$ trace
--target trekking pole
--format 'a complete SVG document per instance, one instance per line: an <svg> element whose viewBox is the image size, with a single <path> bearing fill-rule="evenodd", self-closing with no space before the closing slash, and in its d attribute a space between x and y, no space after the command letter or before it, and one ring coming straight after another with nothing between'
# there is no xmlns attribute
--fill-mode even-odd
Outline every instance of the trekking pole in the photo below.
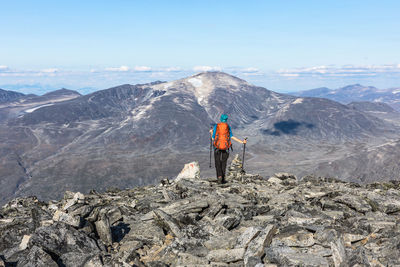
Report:
<svg viewBox="0 0 400 267"><path fill-rule="evenodd" d="M212 168L211 164L212 158L212 137L210 132L210 155L209 168ZM211 128L212 130L212 127Z"/></svg>
<svg viewBox="0 0 400 267"><path fill-rule="evenodd" d="M244 167L245 157L245 153L246 143L244 143L243 146L243 150L242 165L242 172L244 172ZM243 140L247 140L247 136L246 138Z"/></svg>

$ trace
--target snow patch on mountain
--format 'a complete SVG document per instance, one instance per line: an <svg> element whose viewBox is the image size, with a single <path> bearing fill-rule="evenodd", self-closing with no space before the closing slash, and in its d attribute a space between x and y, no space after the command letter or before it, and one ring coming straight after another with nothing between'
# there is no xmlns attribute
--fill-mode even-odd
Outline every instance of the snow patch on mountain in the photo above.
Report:
<svg viewBox="0 0 400 267"><path fill-rule="evenodd" d="M145 118L146 113L153 108L154 103L158 101L161 98L157 97L150 100L148 104L144 104L132 110L131 113L133 116L129 118L130 119L125 121L126 124L129 120L131 120L136 121Z"/></svg>
<svg viewBox="0 0 400 267"><path fill-rule="evenodd" d="M174 83L172 82L168 82L162 85L164 90L166 90L172 86L173 86Z"/></svg>
<svg viewBox="0 0 400 267"><path fill-rule="evenodd" d="M31 113L38 109L43 108L41 107L51 106L55 104L44 104L46 105L41 105L36 107L25 110L24 112L29 113Z"/></svg>
<svg viewBox="0 0 400 267"><path fill-rule="evenodd" d="M299 104L303 103L304 98L297 98L296 100L291 103L293 104Z"/></svg>
<svg viewBox="0 0 400 267"><path fill-rule="evenodd" d="M192 85L193 91L194 94L197 99L198 103L202 106L206 106L208 103L208 97L214 89L215 87L210 80L206 79L202 79L202 77L192 77L194 78L189 78L187 81Z"/></svg>
<svg viewBox="0 0 400 267"><path fill-rule="evenodd" d="M197 88L202 86L203 84L202 80L198 78L191 78L187 80L193 85L193 86Z"/></svg>
<svg viewBox="0 0 400 267"><path fill-rule="evenodd" d="M186 110L191 110L193 109L190 103L187 102L189 101L185 101L182 99L177 97L173 99L173 102L179 106L185 109Z"/></svg>
<svg viewBox="0 0 400 267"><path fill-rule="evenodd" d="M272 92L271 95L271 97L275 99L279 104L286 102L286 99L284 99L278 94L274 92Z"/></svg>

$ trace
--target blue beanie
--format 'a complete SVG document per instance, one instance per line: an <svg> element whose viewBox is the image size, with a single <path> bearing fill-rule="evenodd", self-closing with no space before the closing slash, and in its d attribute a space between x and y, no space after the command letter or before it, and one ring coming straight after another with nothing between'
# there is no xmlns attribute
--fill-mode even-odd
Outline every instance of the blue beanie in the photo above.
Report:
<svg viewBox="0 0 400 267"><path fill-rule="evenodd" d="M223 122L227 122L228 118L228 115L224 114L222 114L220 118L220 121Z"/></svg>

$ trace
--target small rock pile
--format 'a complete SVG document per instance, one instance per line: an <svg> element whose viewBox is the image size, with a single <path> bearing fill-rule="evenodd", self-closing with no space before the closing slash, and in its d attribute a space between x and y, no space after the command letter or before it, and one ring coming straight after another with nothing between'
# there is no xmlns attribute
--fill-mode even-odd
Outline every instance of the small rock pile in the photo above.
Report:
<svg viewBox="0 0 400 267"><path fill-rule="evenodd" d="M277 174L267 180L261 177L241 173L241 163L237 157L231 166L227 184L219 184L203 179L181 179L177 181L163 180L162 184L125 190L111 189L104 193L92 191L88 194L66 192L63 199L59 201L42 202L34 197L17 198L0 208L0 266L199 266L400 266L400 182L377 183L362 186L333 179L308 176L298 181L293 175L282 173Z"/></svg>

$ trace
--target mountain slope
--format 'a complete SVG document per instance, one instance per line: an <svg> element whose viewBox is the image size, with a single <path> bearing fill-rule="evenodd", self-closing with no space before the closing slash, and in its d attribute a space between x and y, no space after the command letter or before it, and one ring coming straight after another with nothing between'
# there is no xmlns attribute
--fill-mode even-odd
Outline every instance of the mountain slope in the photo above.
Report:
<svg viewBox="0 0 400 267"><path fill-rule="evenodd" d="M0 115L2 115L0 118L0 123L4 123L15 118L24 114L30 113L43 107L52 105L57 102L60 102L76 98L81 96L78 92L71 90L65 89L61 89L39 96L31 94L27 95L22 94L15 98L11 98L7 101L2 103L0 100Z"/></svg>
<svg viewBox="0 0 400 267"><path fill-rule="evenodd" d="M25 96L24 94L17 92L0 89L0 104L13 101L21 97Z"/></svg>
<svg viewBox="0 0 400 267"><path fill-rule="evenodd" d="M356 138L365 137L371 135L378 135L387 130L390 131L391 127L377 118L350 108L346 106L330 100L319 98L298 98L293 101L286 104L265 124L271 128L263 129L263 133L274 135L297 135L314 138L327 138L335 139L345 138Z"/></svg>
<svg viewBox="0 0 400 267"><path fill-rule="evenodd" d="M359 183L368 183L383 180L400 180L400 166L399 162L400 154L400 139L371 147L361 146L355 151L349 155L340 159L334 161L322 163L318 165L314 172L320 175L328 174L335 177L340 177L343 179Z"/></svg>
<svg viewBox="0 0 400 267"><path fill-rule="evenodd" d="M332 101L313 98L300 98L270 91L264 88L252 85L243 80L222 72L206 72L175 81L133 85L123 85L62 101L27 109L20 109L20 115L8 120L8 124L0 128L0 159L5 163L0 166L0 176L5 187L0 188L1 196L6 199L14 195L27 195L36 194L44 198L56 198L65 190L86 191L92 188L103 190L111 185L124 187L151 183L175 173L188 161L198 160L201 166L208 166L209 130L211 125L218 121L221 113L228 113L235 137L249 136L254 144L253 151L269 149L271 142L287 142L294 149L300 149L295 145L306 146L310 140L317 142L329 140L333 142L341 142L367 137L385 136L395 132L396 128L389 123L367 114Z"/></svg>

